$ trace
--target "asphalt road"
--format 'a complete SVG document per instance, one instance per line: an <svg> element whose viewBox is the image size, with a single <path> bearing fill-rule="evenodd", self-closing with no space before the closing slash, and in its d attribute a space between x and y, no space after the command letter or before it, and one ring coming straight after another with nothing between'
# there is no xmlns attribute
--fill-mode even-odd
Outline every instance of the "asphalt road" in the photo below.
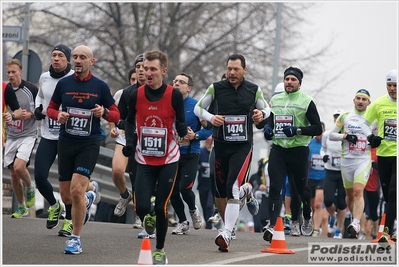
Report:
<svg viewBox="0 0 399 267"><path fill-rule="evenodd" d="M137 234L142 230L133 229L131 224L102 223L90 221L84 226L81 237L83 253L79 255L67 255L63 253L65 246L66 237L59 237L57 234L61 224L56 228L48 231L45 226L45 219L26 217L18 219L13 219L8 215L2 215L2 265L22 265L26 266L39 265L65 266L78 265L110 266L133 265L137 264L141 248L142 240L137 238ZM264 241L261 233L237 232L237 240L231 240L230 251L226 253L219 252L214 242L217 232L216 230L207 230L203 229L197 230L191 229L188 235L171 235L172 228L170 228L166 239L165 250L167 254L169 265L278 265L309 265L320 266L324 263L308 263L308 242L318 242L319 244L335 242L355 242L359 244L371 244L369 240L358 241L343 239L339 241L329 238L297 237L285 236L286 247L296 254L278 254L261 252L264 248L269 248L270 244ZM155 249L156 239L150 239L152 251ZM370 262L374 265L386 264L386 262ZM371 264L367 262L359 265Z"/></svg>

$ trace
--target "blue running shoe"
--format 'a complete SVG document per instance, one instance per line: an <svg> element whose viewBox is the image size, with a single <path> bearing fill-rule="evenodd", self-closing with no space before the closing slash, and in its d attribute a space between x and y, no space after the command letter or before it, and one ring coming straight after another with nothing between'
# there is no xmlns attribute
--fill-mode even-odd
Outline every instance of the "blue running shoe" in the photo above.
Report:
<svg viewBox="0 0 399 267"><path fill-rule="evenodd" d="M144 228L138 235L137 238L144 239L142 238L146 238L155 239L156 237L155 231L153 234L149 235L145 230Z"/></svg>
<svg viewBox="0 0 399 267"><path fill-rule="evenodd" d="M336 214L335 217L329 216L328 232L329 235L330 233L330 235L335 233L336 228L336 224L337 220L336 219Z"/></svg>
<svg viewBox="0 0 399 267"><path fill-rule="evenodd" d="M96 196L94 202L92 203L96 205L100 202L101 198L101 195L99 185L97 181L93 180L90 182L92 183L94 188L93 191L94 192Z"/></svg>
<svg viewBox="0 0 399 267"><path fill-rule="evenodd" d="M248 210L251 214L252 215L254 216L258 214L259 210L259 204L257 200L252 196L250 199L251 200L247 202L247 206Z"/></svg>
<svg viewBox="0 0 399 267"><path fill-rule="evenodd" d="M287 216L287 214L284 218L284 232L287 236L288 235L291 233L291 216Z"/></svg>
<svg viewBox="0 0 399 267"><path fill-rule="evenodd" d="M82 252L82 248L80 240L76 237L70 237L66 242L66 247L64 251L65 254L79 254Z"/></svg>
<svg viewBox="0 0 399 267"><path fill-rule="evenodd" d="M88 202L86 204L86 216L84 222L85 225L89 220L91 216L90 211L92 205L95 200L96 196L95 192L91 191L89 191L85 193L86 197L88 198Z"/></svg>

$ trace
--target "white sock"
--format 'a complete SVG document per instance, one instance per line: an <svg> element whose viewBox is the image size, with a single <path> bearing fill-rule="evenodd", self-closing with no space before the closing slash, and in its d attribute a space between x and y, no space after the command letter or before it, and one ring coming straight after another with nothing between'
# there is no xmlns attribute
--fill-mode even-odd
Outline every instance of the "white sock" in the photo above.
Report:
<svg viewBox="0 0 399 267"><path fill-rule="evenodd" d="M237 220L238 219L240 203L234 203L228 202L226 206L225 213L225 230L229 230L230 232L232 231Z"/></svg>

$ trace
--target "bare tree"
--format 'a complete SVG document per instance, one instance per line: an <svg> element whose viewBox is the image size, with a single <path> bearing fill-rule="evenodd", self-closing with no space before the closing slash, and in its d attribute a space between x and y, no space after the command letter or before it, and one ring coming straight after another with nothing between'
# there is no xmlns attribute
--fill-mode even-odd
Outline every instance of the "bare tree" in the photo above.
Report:
<svg viewBox="0 0 399 267"><path fill-rule="evenodd" d="M226 59L230 53L241 53L246 57L248 67L247 78L261 86L266 97L270 97L277 7L277 3L266 2L242 3L236 2L212 3L169 3L110 2L106 3L87 2L49 3L44 2L31 4L30 47L42 57L44 71L48 68L51 48L58 43L63 43L73 48L79 44L86 44L93 49L96 60L93 70L94 74L107 81L114 92L127 85L126 73L133 65L135 56L148 50L158 49L166 53L169 58L168 76L165 78L168 83L180 72L190 73L194 79L193 98L201 94L212 82L217 81L225 70ZM322 60L328 50L330 43L322 44L317 51L308 51L300 55L293 55L289 52L299 45L306 46L306 41L302 40L301 28L306 22L305 18L301 17L302 11L314 7L313 3L292 3L284 5L282 17L280 72L290 65L300 66L308 75L312 72L311 66ZM22 24L24 7L22 3L3 3L3 17L8 21Z"/></svg>

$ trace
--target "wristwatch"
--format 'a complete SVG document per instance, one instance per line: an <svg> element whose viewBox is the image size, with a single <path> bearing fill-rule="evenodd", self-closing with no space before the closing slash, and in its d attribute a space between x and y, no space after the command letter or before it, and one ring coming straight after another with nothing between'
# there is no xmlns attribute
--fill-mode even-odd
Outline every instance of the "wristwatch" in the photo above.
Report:
<svg viewBox="0 0 399 267"><path fill-rule="evenodd" d="M197 132L195 135L195 140L199 140L199 136Z"/></svg>
<svg viewBox="0 0 399 267"><path fill-rule="evenodd" d="M108 116L109 114L109 110L106 108L104 108L104 112L103 116L104 118Z"/></svg>
<svg viewBox="0 0 399 267"><path fill-rule="evenodd" d="M303 134L302 133L302 130L299 128L297 128L296 134L299 135Z"/></svg>
<svg viewBox="0 0 399 267"><path fill-rule="evenodd" d="M12 120L14 121L15 119L16 118L14 113L11 113Z"/></svg>

